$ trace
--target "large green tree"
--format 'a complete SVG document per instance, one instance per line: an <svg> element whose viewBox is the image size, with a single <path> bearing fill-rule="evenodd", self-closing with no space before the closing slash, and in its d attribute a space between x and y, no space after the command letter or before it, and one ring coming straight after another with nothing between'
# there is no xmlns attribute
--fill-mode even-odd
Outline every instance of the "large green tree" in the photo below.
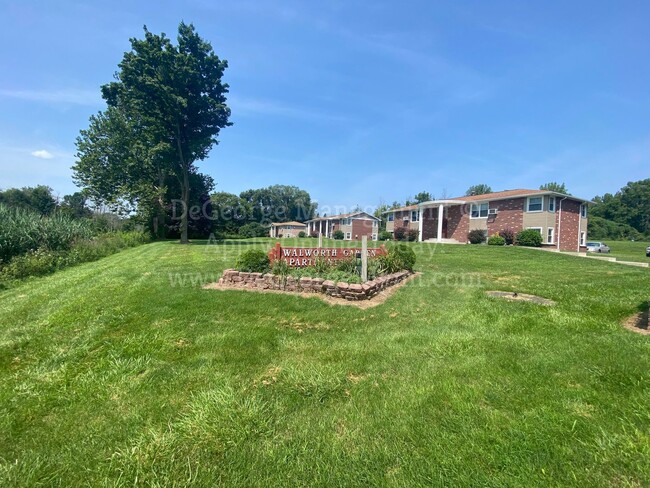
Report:
<svg viewBox="0 0 650 488"><path fill-rule="evenodd" d="M44 185L38 185L34 187L10 188L0 192L0 202L8 206L13 207L28 209L43 215L50 215L56 208L56 200L52 194L52 189Z"/></svg>
<svg viewBox="0 0 650 488"><path fill-rule="evenodd" d="M567 195L571 195L568 191L564 182L562 183L553 182L549 182L540 186L539 189L542 190L551 191Z"/></svg>
<svg viewBox="0 0 650 488"><path fill-rule="evenodd" d="M298 221L302 222L313 217L316 209L316 204L312 202L308 192L295 186L283 185L274 185L264 188L244 191L239 196L251 210L250 220L264 224L275 222Z"/></svg>
<svg viewBox="0 0 650 488"><path fill-rule="evenodd" d="M485 184L476 184L478 185L473 185L469 187L465 193L465 196L483 195L484 194L492 193L492 189L489 185Z"/></svg>
<svg viewBox="0 0 650 488"><path fill-rule="evenodd" d="M222 234L237 234L240 228L247 223L251 212L248 202L244 200L237 195L226 192L215 192L211 197L213 217L215 224L215 230Z"/></svg>
<svg viewBox="0 0 650 488"><path fill-rule="evenodd" d="M102 95L108 105L108 110L92 118L89 131L81 134L78 149L79 162L76 166L75 176L78 181L93 188L99 195L110 194L112 199L121 192L111 192L110 187L122 188L122 197L143 202L162 198L168 192L165 183L168 174L176 179L184 207L180 219L180 239L182 243L188 243L188 228L192 175L197 173L196 162L204 159L217 142L221 128L229 126L230 109L225 105L229 86L221 80L228 63L215 54L211 45L200 37L191 24L180 23L176 45L163 34L153 34L145 28L144 39L131 39L131 51L125 53L115 77L116 81L102 86ZM121 173L120 168L127 166L129 171Z"/></svg>
<svg viewBox="0 0 650 488"><path fill-rule="evenodd" d="M86 195L82 192L76 192L72 194L64 196L60 204L60 210L61 212L74 218L88 218L92 216L92 211L88 208Z"/></svg>
<svg viewBox="0 0 650 488"><path fill-rule="evenodd" d="M630 182L624 187L614 194L607 193L602 196L596 196L593 200L596 204L590 211L590 216L597 216L616 223L629 225L638 231L650 236L650 179L646 179L634 182Z"/></svg>
<svg viewBox="0 0 650 488"><path fill-rule="evenodd" d="M434 198L432 194L430 192L426 191L421 191L423 192L420 192L414 196L415 203L421 203L433 200Z"/></svg>

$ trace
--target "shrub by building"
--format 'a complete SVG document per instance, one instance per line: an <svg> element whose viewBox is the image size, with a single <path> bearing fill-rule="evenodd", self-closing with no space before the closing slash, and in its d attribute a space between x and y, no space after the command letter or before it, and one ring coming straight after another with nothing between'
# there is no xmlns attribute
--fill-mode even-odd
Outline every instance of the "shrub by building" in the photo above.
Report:
<svg viewBox="0 0 650 488"><path fill-rule="evenodd" d="M481 244L485 242L486 238L486 231L481 229L476 229L469 231L467 238L471 245L472 244Z"/></svg>
<svg viewBox="0 0 650 488"><path fill-rule="evenodd" d="M507 243L506 242L505 238L501 236L497 233L489 237L488 241L488 245L499 246L503 246Z"/></svg>
<svg viewBox="0 0 650 488"><path fill-rule="evenodd" d="M516 234L515 243L520 246L535 247L541 247L542 243L542 238L541 234L538 230L532 229L525 229Z"/></svg>
<svg viewBox="0 0 650 488"><path fill-rule="evenodd" d="M508 228L499 231L498 234L502 237L503 237L505 241L505 245L513 245L515 240L515 233L512 229Z"/></svg>

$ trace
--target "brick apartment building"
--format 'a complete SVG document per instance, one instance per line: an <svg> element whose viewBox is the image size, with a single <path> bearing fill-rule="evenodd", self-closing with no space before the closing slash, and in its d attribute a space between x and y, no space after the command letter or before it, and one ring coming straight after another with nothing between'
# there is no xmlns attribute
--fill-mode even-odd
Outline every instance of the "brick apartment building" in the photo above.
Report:
<svg viewBox="0 0 650 488"><path fill-rule="evenodd" d="M322 235L331 239L337 230L341 230L344 235L344 240L359 240L363 235L367 236L369 240L377 240L380 220L372 215L365 212L355 212L330 216L319 217L306 221L308 235Z"/></svg>
<svg viewBox="0 0 650 488"><path fill-rule="evenodd" d="M270 237L280 238L285 237L285 238L298 237L299 232L307 232L307 225L301 222L291 221L292 222L272 223L270 229Z"/></svg>
<svg viewBox="0 0 650 488"><path fill-rule="evenodd" d="M386 231L392 232L399 227L417 230L420 241L435 240L439 242L450 240L466 244L468 231L475 229L484 230L490 236L504 229L511 229L516 232L526 229L537 229L543 237L543 246L565 251L578 251L585 246L587 238L587 207L590 201L550 191L518 189L486 194L431 201L405 207L397 208L384 213L387 221Z"/></svg>

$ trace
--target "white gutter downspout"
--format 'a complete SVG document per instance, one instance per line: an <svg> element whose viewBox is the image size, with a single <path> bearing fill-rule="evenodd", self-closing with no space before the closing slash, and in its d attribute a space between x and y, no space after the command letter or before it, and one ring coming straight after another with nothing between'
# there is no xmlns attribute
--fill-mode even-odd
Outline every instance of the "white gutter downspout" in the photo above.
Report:
<svg viewBox="0 0 650 488"><path fill-rule="evenodd" d="M580 241L581 229L582 213L581 208L582 210L582 203L579 208L579 224L578 228L577 245L577 251L579 254L580 250Z"/></svg>
<svg viewBox="0 0 650 488"><path fill-rule="evenodd" d="M558 229L557 242L557 251L560 251L561 228L562 205L562 202L568 197L565 197L560 200L559 205Z"/></svg>
<svg viewBox="0 0 650 488"><path fill-rule="evenodd" d="M423 242L423 225L424 211L425 209L419 205L418 206L418 215L419 219L418 226L418 240L419 242Z"/></svg>

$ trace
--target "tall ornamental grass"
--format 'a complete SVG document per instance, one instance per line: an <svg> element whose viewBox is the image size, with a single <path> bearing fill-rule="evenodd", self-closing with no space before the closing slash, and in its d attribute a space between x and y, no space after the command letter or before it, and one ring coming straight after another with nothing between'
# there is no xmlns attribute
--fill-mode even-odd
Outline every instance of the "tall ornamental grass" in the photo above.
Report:
<svg viewBox="0 0 650 488"><path fill-rule="evenodd" d="M9 207L0 203L0 263L6 263L15 257L39 250L56 251L64 251L70 249L74 242L92 238L94 233L91 222L84 220L76 220L62 214L55 214L51 216L42 216L28 210Z"/></svg>

